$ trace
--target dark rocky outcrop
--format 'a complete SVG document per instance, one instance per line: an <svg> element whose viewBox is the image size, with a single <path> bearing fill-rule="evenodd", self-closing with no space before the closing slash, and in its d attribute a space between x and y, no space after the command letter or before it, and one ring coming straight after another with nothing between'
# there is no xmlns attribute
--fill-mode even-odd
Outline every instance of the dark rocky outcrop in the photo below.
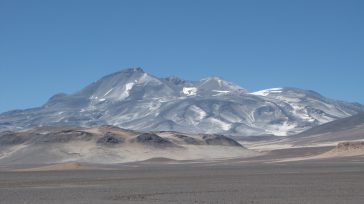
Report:
<svg viewBox="0 0 364 204"><path fill-rule="evenodd" d="M167 139L161 137L155 134L151 133L145 133L138 135L136 138L136 142L141 144L148 145L155 147L175 147L176 145Z"/></svg>
<svg viewBox="0 0 364 204"><path fill-rule="evenodd" d="M43 135L39 135L38 137L34 138L34 143L66 143L72 141L78 140L79 141L88 141L92 139L93 135L92 133L76 130L63 130L65 131L57 132L53 132Z"/></svg>
<svg viewBox="0 0 364 204"><path fill-rule="evenodd" d="M203 135L202 138L205 142L206 144L211 145L216 145L229 146L233 146L244 147L241 144L234 140L225 136L221 135Z"/></svg>
<svg viewBox="0 0 364 204"><path fill-rule="evenodd" d="M203 144L203 142L191 137L184 135L178 134L173 135L178 138L183 140L186 144L195 145L199 145Z"/></svg>
<svg viewBox="0 0 364 204"><path fill-rule="evenodd" d="M21 144L25 142L26 142L27 139L23 136L19 136L13 133L6 133L8 134L4 134L0 136L0 146L17 145Z"/></svg>
<svg viewBox="0 0 364 204"><path fill-rule="evenodd" d="M121 137L113 133L109 132L107 132L104 136L97 140L97 144L102 145L113 145L120 144L124 142L124 138Z"/></svg>
<svg viewBox="0 0 364 204"><path fill-rule="evenodd" d="M360 150L364 150L364 141L349 141L345 142L342 142L338 143L337 147L336 148L337 151L347 151Z"/></svg>
<svg viewBox="0 0 364 204"><path fill-rule="evenodd" d="M77 130L68 129L66 130L49 131L49 130L45 131L41 129L25 132L8 132L10 133L0 135L0 145L17 145L25 143L33 144L56 143L65 143L73 141L88 141L92 139L94 135L88 132Z"/></svg>

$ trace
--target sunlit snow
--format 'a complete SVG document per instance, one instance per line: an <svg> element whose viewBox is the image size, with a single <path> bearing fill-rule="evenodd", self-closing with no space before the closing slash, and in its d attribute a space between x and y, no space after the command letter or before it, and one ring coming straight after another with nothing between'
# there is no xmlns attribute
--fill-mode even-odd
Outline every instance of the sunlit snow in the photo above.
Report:
<svg viewBox="0 0 364 204"><path fill-rule="evenodd" d="M256 92L250 93L254 95L266 96L272 93L280 93L282 92L282 88L273 88L269 89L261 90Z"/></svg>
<svg viewBox="0 0 364 204"><path fill-rule="evenodd" d="M123 99L129 96L129 91L133 88L134 84L135 83L129 83L125 84L125 87L124 92L122 92L119 99Z"/></svg>
<svg viewBox="0 0 364 204"><path fill-rule="evenodd" d="M185 95L192 96L196 95L197 91L197 88L195 87L183 87L183 90L182 91Z"/></svg>

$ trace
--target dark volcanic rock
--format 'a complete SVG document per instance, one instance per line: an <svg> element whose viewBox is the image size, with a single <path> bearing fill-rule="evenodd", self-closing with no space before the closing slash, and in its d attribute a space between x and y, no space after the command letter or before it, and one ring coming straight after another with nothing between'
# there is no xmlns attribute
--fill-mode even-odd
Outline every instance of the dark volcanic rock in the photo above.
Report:
<svg viewBox="0 0 364 204"><path fill-rule="evenodd" d="M16 145L21 144L27 141L27 139L25 137L16 135L17 134L11 133L7 133L9 134L4 134L0 136L0 145L5 145L3 146L12 145Z"/></svg>
<svg viewBox="0 0 364 204"><path fill-rule="evenodd" d="M144 133L142 134L137 136L136 138L136 142L147 145L150 145L156 147L171 147L176 146L175 144L170 141L155 134L151 133Z"/></svg>
<svg viewBox="0 0 364 204"><path fill-rule="evenodd" d="M81 130L64 128L65 127L44 127L36 129L30 131L18 132L8 132L0 134L0 145L17 145L25 143L30 144L58 143L65 143L73 141L87 141L91 140L94 136L92 133L86 132Z"/></svg>
<svg viewBox="0 0 364 204"><path fill-rule="evenodd" d="M202 142L194 138L184 135L176 134L177 135L173 135L178 138L183 139L183 140L186 144L197 145L201 145L202 143Z"/></svg>
<svg viewBox="0 0 364 204"><path fill-rule="evenodd" d="M346 142L342 142L338 143L337 148L336 146L336 150L341 151L358 150L360 149L364 150L364 141L348 141Z"/></svg>
<svg viewBox="0 0 364 204"><path fill-rule="evenodd" d="M225 136L221 135L203 135L202 138L206 143L206 144L211 145L218 145L227 146L231 146L244 147L241 144L234 140Z"/></svg>
<svg viewBox="0 0 364 204"><path fill-rule="evenodd" d="M65 131L55 132L51 132L37 137L34 142L37 143L64 143L76 140L80 140L87 141L92 139L93 135L93 134L87 132L75 130L63 130Z"/></svg>
<svg viewBox="0 0 364 204"><path fill-rule="evenodd" d="M111 145L120 144L124 142L124 138L121 137L113 133L109 132L107 132L103 137L97 140L97 144L104 145Z"/></svg>

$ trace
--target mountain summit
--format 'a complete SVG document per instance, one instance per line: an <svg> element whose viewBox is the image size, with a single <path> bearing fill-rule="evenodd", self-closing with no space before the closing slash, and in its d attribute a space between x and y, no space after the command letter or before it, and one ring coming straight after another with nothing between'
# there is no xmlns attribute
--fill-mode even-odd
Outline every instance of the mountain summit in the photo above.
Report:
<svg viewBox="0 0 364 204"><path fill-rule="evenodd" d="M107 124L129 129L144 131L175 131L189 133L210 133L237 136L248 136L272 134L282 136L294 134L301 132L315 126L341 118L347 117L364 111L364 105L339 101L326 98L315 92L294 88L274 88L250 93L241 87L218 77L211 77L197 81L182 80L177 77L158 78L145 72L140 68L131 68L108 75L73 94L58 94L50 98L47 103L40 107L31 109L10 111L0 115L0 131L55 125L74 125L88 127Z"/></svg>

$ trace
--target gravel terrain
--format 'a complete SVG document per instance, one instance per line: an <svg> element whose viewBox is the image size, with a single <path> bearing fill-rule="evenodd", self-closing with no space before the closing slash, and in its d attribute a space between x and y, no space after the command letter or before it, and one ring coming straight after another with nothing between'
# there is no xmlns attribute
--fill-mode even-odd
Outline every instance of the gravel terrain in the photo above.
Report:
<svg viewBox="0 0 364 204"><path fill-rule="evenodd" d="M246 163L239 161L208 163L170 164L161 162L133 163L127 165L113 166L111 170L93 170L89 169L64 171L0 172L0 204L28 203L35 204L85 203L89 204L112 203L217 203L245 203L249 204L264 203L268 204L303 203L331 204L336 203L362 203L364 199L364 157L352 157L344 159L326 160L286 163L271 163L267 164L250 162Z"/></svg>

